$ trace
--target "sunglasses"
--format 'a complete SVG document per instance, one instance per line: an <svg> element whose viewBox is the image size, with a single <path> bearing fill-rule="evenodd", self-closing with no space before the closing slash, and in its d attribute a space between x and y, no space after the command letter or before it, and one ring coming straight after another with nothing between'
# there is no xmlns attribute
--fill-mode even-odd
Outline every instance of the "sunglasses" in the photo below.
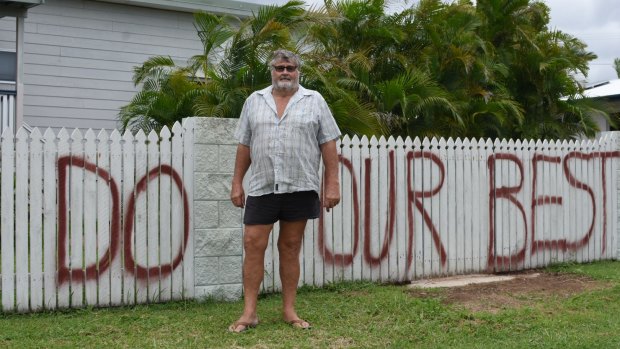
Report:
<svg viewBox="0 0 620 349"><path fill-rule="evenodd" d="M281 66L273 66L274 70L278 72L282 72L285 70L290 73L295 71L297 70L297 66L285 66L279 65Z"/></svg>

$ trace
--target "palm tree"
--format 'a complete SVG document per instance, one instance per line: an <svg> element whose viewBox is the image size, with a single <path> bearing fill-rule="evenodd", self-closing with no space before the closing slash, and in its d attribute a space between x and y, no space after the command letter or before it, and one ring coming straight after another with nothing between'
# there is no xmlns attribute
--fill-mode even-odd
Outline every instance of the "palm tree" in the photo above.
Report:
<svg viewBox="0 0 620 349"><path fill-rule="evenodd" d="M427 73L415 68L407 56L407 52L401 52L400 48L405 41L406 33L402 24L403 15L389 16L385 14L385 2L381 0L351 0L336 2L327 0L323 9L323 13L327 21L311 28L309 38L314 50L306 56L319 71L312 76L320 76L313 85L324 94L333 95L336 90L339 96L348 94L346 106L357 100L357 107L342 108L342 117L349 120L361 113L367 122L381 122L387 132L404 136L419 132L439 133L439 129L430 130L430 126L424 131L411 126L415 120L422 120L424 115L431 115L431 111L447 111L455 117L454 110L451 106L446 94Z"/></svg>
<svg viewBox="0 0 620 349"><path fill-rule="evenodd" d="M385 0L325 0L325 6L306 12L303 1L291 1L282 6L264 6L256 14L243 20L198 13L195 25L203 45L203 53L192 58L187 66L176 66L169 57L154 57L135 70L134 82L142 85L142 90L129 105L120 110L125 128L157 128L189 115L228 117L238 117L244 101L250 93L271 83L267 62L273 49L284 47L301 53L303 62L301 81L304 86L319 91L325 98L342 130L350 134L392 134L406 136L494 137L509 138L571 138L580 135L592 136L597 129L592 117L601 111L580 96L584 92L573 76L576 72L586 75L589 61L595 58L582 42L562 32L548 30L549 10L543 3L531 0L478 0L474 6L469 0L461 0L447 4L440 0L422 0L416 5L392 15L385 14Z"/></svg>
<svg viewBox="0 0 620 349"><path fill-rule="evenodd" d="M291 35L296 27L305 24L306 14L302 1L291 1L282 6L262 6L257 14L242 21L235 17L221 16L205 13L197 13L194 17L195 21L194 26L203 45L203 53L190 58L188 66L177 66L170 57L153 57L134 70L134 84L142 84L142 91L137 94L128 105L122 108L119 115L124 127L152 129L157 129L188 116L238 117L244 102L250 93L271 83L270 76L266 62L273 49L283 47L290 48L294 47Z"/></svg>
<svg viewBox="0 0 620 349"><path fill-rule="evenodd" d="M153 57L135 70L134 83L143 85L143 90L126 106L121 109L120 117L124 127L156 129L187 116L239 117L245 99L253 92L271 84L268 62L274 49L285 48L299 52L308 46L305 34L310 26L324 20L318 13L305 11L303 1L290 1L282 6L262 6L255 15L242 20L232 17L224 17L203 13L195 14L195 26L203 45L203 53L190 59L188 66L176 66L169 57ZM302 83L323 93L342 130L351 134L383 134L382 125L374 114L370 112L352 96L326 79L324 70L314 68L310 64L303 70ZM168 105L162 106L163 101L183 103L183 107ZM152 102L156 96L159 104ZM178 83L185 77L185 84ZM158 116L166 111L164 117ZM152 108L163 108L156 111Z"/></svg>
<svg viewBox="0 0 620 349"><path fill-rule="evenodd" d="M150 58L140 66L134 69L133 81L135 85L142 85L142 90L133 98L129 104L121 108L119 115L123 128L135 132L140 129L147 131L160 129L164 126L170 126L185 117L194 115L198 116L205 115L197 103L197 97L203 95L205 87L205 77L216 64L218 49L235 33L229 23L233 19L228 17L220 17L205 13L194 14L195 26L203 46L203 53L191 58L187 67L179 66L168 56L158 56Z"/></svg>
<svg viewBox="0 0 620 349"><path fill-rule="evenodd" d="M169 57L158 56L150 58L142 66L135 68L133 80L136 85L142 84L142 90L132 98L131 102L120 109L119 116L123 130L129 130L135 132L141 129L147 131L160 129L164 126L171 126L183 117L193 114L194 106L193 96L200 87L196 81L187 77L188 71L176 66L174 61Z"/></svg>
<svg viewBox="0 0 620 349"><path fill-rule="evenodd" d="M422 103L428 108L419 112L422 117L414 119L409 128L409 134L421 136L442 136L465 137L498 136L504 124L510 119L522 119L522 111L500 82L506 71L506 67L493 59L493 46L479 35L482 23L473 6L468 1L446 4L438 0L424 0L401 16L401 22L408 35L400 49L404 56L411 57L409 63L427 74L444 93L440 101L444 101L442 109L428 103Z"/></svg>
<svg viewBox="0 0 620 349"><path fill-rule="evenodd" d="M582 98L572 98L583 93L583 89L574 77L577 72L587 76L588 62L596 58L593 53L586 51L586 45L570 35L557 31L550 31L547 27L549 20L549 8L542 2L527 0L478 0L475 8L483 22L480 32L483 38L493 45L495 59L507 68L507 74L500 82L523 110L523 119L514 119L504 125L501 131L503 137L510 138L549 139L560 139L573 138L580 135L593 136L598 129L593 119L594 113L602 113ZM567 100L562 98L565 96L572 96Z"/></svg>

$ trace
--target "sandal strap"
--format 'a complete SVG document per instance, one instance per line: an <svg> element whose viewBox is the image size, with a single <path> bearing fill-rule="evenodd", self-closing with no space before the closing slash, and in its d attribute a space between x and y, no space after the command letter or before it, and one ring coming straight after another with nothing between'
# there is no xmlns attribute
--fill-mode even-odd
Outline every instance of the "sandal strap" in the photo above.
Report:
<svg viewBox="0 0 620 349"><path fill-rule="evenodd" d="M308 322L302 319L297 319L295 320L291 320L287 322L290 324L301 324L305 322L308 323Z"/></svg>
<svg viewBox="0 0 620 349"><path fill-rule="evenodd" d="M243 326L248 327L256 326L255 325L255 324L243 321L236 321L233 323L233 327Z"/></svg>

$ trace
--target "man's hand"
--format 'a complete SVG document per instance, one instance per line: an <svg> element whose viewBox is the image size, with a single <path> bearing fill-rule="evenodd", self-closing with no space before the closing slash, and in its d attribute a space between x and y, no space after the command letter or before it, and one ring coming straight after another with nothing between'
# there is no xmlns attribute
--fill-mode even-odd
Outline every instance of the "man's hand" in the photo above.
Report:
<svg viewBox="0 0 620 349"><path fill-rule="evenodd" d="M334 184L328 184L325 186L323 199L322 206L326 208L328 212L340 202L340 195L339 186L337 182Z"/></svg>
<svg viewBox="0 0 620 349"><path fill-rule="evenodd" d="M338 172L338 156L337 152L336 141L332 140L324 143L320 146L324 165L324 189L322 206L326 208L328 212L332 208L336 206L340 201L339 177Z"/></svg>
<svg viewBox="0 0 620 349"><path fill-rule="evenodd" d="M250 148L240 143L237 148L234 172L233 176L232 185L230 197L233 204L237 207L243 208L245 205L245 195L243 187L243 179L251 163L250 154Z"/></svg>
<svg viewBox="0 0 620 349"><path fill-rule="evenodd" d="M245 205L245 195L242 184L240 183L233 183L232 186L230 197L233 204L237 207L243 208Z"/></svg>

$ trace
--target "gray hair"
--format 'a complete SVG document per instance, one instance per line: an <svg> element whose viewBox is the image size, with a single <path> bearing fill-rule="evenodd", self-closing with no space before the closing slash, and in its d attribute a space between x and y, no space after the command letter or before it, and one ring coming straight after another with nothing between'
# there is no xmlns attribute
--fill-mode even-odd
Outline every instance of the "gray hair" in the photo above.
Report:
<svg viewBox="0 0 620 349"><path fill-rule="evenodd" d="M272 59L270 62L270 69L273 69L274 63L275 65L278 61L283 60L293 64L297 66L298 70L301 66L301 61L298 55L290 51L283 49L279 49L275 51L274 51L272 55Z"/></svg>

